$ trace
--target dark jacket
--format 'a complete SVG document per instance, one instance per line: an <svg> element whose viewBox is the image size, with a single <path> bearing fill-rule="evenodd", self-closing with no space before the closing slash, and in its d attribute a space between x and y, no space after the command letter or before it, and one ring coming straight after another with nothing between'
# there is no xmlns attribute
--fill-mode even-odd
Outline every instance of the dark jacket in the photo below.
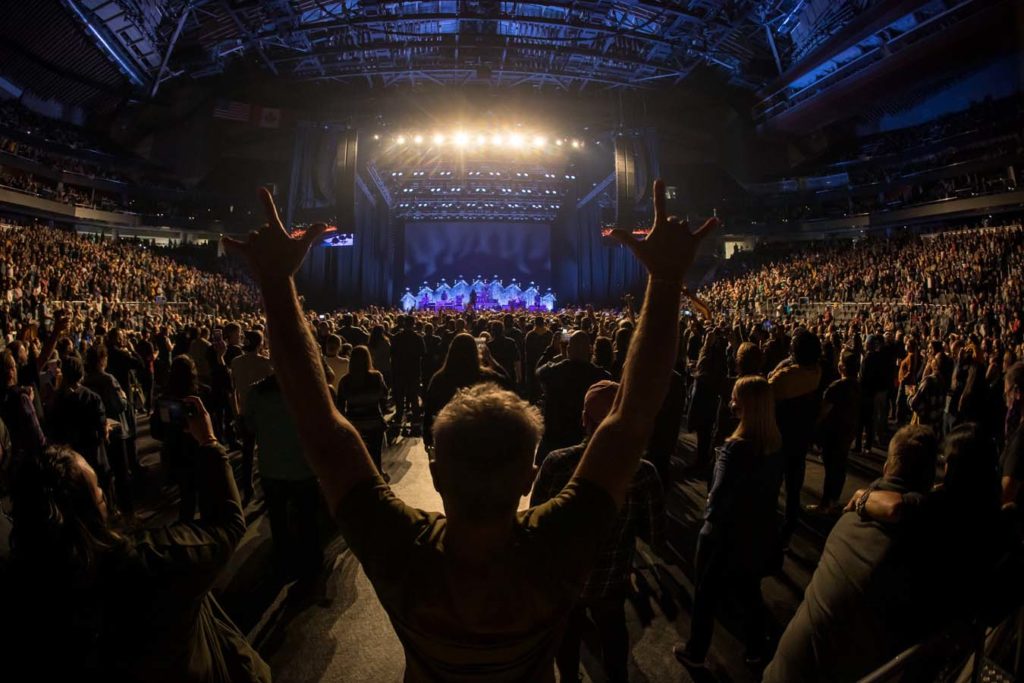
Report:
<svg viewBox="0 0 1024 683"><path fill-rule="evenodd" d="M611 379L610 374L589 361L568 359L542 365L537 370L537 377L543 387L544 397L543 411L545 431L544 438L555 446L568 446L580 442L583 438L582 415L585 396L590 386L601 380Z"/></svg>
<svg viewBox="0 0 1024 683"><path fill-rule="evenodd" d="M941 591L931 577L936 577L938 567L934 543L915 520L889 524L862 519L852 511L841 516L828 538L816 570L806 590L804 600L782 635L775 657L766 670L763 679L765 683L797 683L804 681L852 682L860 679L932 631L945 607L935 596ZM898 481L875 482L877 488L901 492L907 491Z"/></svg>
<svg viewBox="0 0 1024 683"><path fill-rule="evenodd" d="M47 572L13 562L11 580L0 583L12 589L4 604L13 608L5 622L18 627L2 636L11 657L23 657L30 668L11 667L10 671L32 671L39 680L73 680L62 676L86 675L80 680L143 681L155 683L270 683L270 671L209 592L245 531L245 522L227 455L219 445L199 449L200 520L137 532L101 556L95 580L86 586L43 574ZM53 651L39 652L40 648L50 649L55 641L77 650L54 658Z"/></svg>
<svg viewBox="0 0 1024 683"><path fill-rule="evenodd" d="M704 514L704 524L700 533L702 542L712 541L726 557L724 565L731 573L761 576L769 566L770 560L778 547L777 531L779 527L777 508L778 483L782 470L781 453L765 453L752 442L745 439L730 439L718 450Z"/></svg>

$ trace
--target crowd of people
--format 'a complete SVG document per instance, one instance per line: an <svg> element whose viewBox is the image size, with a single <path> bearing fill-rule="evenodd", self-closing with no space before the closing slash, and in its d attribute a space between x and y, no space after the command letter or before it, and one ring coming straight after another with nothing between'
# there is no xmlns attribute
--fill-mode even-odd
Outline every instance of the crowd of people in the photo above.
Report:
<svg viewBox="0 0 1024 683"><path fill-rule="evenodd" d="M1000 562L1020 543L1013 526L1024 479L1024 374L1020 302L1024 230L1017 226L840 244L780 245L742 254L741 267L696 293L709 315L680 311L679 288L708 224L693 234L659 215L648 242L627 242L651 273L640 310L627 295L621 309L566 308L555 313L362 310L319 313L302 308L292 277L316 231L292 240L280 228L268 196L270 224L247 242L228 245L248 262L263 302L252 285L187 265L130 242L97 241L36 225L0 229L0 325L5 337L0 414L0 488L11 500L12 558L7 586L18 586L19 644L44 631L73 649L52 667L114 673L135 680L270 680L269 670L208 591L245 529L244 508L259 495L267 502L277 577L311 586L325 569L317 512L325 504L372 582L405 649L411 680L545 680L578 678L583 624L596 623L608 680L628 680L629 640L624 610L639 537L666 561L664 499L678 487L707 482L708 493L695 552L690 634L673 654L687 668L705 667L722 602L734 597L745 619L747 661L769 681L856 680L956 620L1003 614L1019 596L967 590L952 610L934 610L933 596L948 585L1001 587ZM805 599L774 649L760 580L779 571L791 536L810 518L836 521ZM135 529L138 426L147 418L160 447L161 470L180 492L177 523L162 529ZM402 435L423 438L446 514L411 509L390 490L386 448ZM881 478L849 499L844 494L848 458L857 449L886 455ZM877 303L842 321L831 308L811 318L796 301ZM826 470L819 503L804 506L805 467L815 453ZM670 467L682 429L696 434L696 453L684 471ZM132 308L127 302L185 302L182 308ZM241 470L233 475L226 453L241 450ZM517 514L518 499L528 493L532 507Z"/></svg>

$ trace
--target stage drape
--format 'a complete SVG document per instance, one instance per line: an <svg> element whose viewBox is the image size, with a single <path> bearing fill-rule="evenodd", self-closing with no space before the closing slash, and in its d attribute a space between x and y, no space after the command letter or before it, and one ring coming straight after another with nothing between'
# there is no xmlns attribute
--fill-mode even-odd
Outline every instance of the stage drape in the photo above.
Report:
<svg viewBox="0 0 1024 683"><path fill-rule="evenodd" d="M561 256L555 274L560 305L572 303L603 305L616 305L627 292L636 293L643 288L645 273L643 267L625 247L607 245L601 241L601 208L595 200L575 212L568 212L561 230L556 230L560 235L559 244Z"/></svg>
<svg viewBox="0 0 1024 683"><path fill-rule="evenodd" d="M349 225L347 219L336 220L339 232L354 234L354 245L350 247L326 247L318 244L313 247L300 272L299 281L302 293L317 307L347 308L394 303L399 295L395 293L396 261L401 269L400 253L401 242L383 199L366 180L365 162L357 160L357 173L361 179L355 190L354 224ZM293 162L295 170L289 205L295 221L332 220L345 212L339 212L334 204L336 197L335 158L338 148L340 133L337 127L301 126L297 132Z"/></svg>

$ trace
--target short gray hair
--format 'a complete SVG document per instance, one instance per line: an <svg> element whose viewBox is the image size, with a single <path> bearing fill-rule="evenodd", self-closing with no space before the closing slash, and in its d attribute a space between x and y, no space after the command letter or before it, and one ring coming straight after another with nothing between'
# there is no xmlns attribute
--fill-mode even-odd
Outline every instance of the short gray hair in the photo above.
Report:
<svg viewBox="0 0 1024 683"><path fill-rule="evenodd" d="M491 383L482 383L460 390L439 413L434 423L435 458L444 463L446 504L459 508L462 513L485 516L514 509L522 492L511 484L524 466L530 466L543 431L543 422L538 409L511 392Z"/></svg>

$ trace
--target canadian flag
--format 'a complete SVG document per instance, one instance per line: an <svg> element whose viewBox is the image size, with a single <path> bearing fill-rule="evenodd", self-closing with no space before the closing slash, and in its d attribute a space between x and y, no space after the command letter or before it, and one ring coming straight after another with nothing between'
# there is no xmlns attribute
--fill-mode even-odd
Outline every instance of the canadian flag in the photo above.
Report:
<svg viewBox="0 0 1024 683"><path fill-rule="evenodd" d="M281 109L255 106L254 109L252 120L257 126L264 128L279 128L281 121Z"/></svg>

